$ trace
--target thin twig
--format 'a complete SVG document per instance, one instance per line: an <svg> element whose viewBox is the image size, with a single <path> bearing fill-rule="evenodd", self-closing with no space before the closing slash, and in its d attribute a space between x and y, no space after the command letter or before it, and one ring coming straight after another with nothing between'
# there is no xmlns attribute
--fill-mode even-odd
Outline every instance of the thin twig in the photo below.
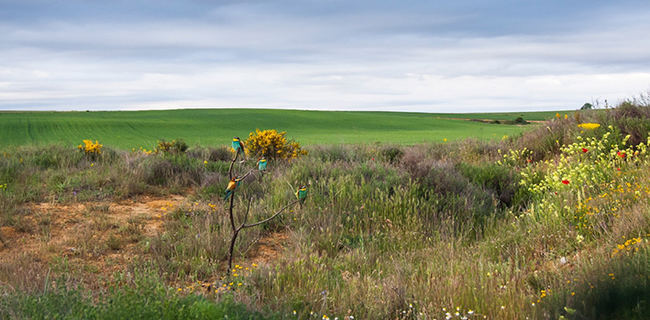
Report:
<svg viewBox="0 0 650 320"><path fill-rule="evenodd" d="M233 177L232 170L233 172L234 163L235 163L237 159L239 154L237 152L234 157L230 164L229 171L229 179L232 179Z"/></svg>
<svg viewBox="0 0 650 320"><path fill-rule="evenodd" d="M243 228L247 221L250 210L251 205L253 198L251 197L250 196L248 206L244 216L244 218L240 227L238 228L241 229Z"/></svg>
<svg viewBox="0 0 650 320"><path fill-rule="evenodd" d="M243 226L244 228L248 228L256 226L264 223L269 221L273 219L280 214L289 207L297 203L298 203L299 200L296 200L288 204L280 210L268 218L252 224L244 224Z"/></svg>
<svg viewBox="0 0 650 320"><path fill-rule="evenodd" d="M232 190L232 192L230 196L229 215L231 223L232 230L235 231L236 229L234 218L233 210L234 204L235 190Z"/></svg>
<svg viewBox="0 0 650 320"><path fill-rule="evenodd" d="M240 178L240 180L244 180L245 178L256 170L255 168L251 169L250 171Z"/></svg>

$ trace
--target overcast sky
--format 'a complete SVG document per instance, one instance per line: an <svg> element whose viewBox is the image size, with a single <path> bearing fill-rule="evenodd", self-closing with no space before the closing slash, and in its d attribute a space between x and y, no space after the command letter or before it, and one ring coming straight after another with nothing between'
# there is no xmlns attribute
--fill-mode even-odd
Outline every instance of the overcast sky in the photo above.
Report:
<svg viewBox="0 0 650 320"><path fill-rule="evenodd" d="M424 1L333 0L273 1L116 1L64 0L58 1L0 0L0 110L113 110L183 108L276 108L442 112L471 112L570 109L598 99L612 102L650 91L650 0L587 1L557 0L532 1L516 0Z"/></svg>

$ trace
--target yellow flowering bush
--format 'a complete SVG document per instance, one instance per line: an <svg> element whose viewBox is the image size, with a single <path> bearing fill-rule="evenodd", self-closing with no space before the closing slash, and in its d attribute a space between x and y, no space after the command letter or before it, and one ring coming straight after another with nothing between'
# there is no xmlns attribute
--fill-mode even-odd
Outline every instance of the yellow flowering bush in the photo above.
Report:
<svg viewBox="0 0 650 320"><path fill-rule="evenodd" d="M642 244L642 237L636 237L626 240L625 242L621 244L617 244L617 247L613 249L612 254L612 256L617 256L615 255L620 254L624 253L627 254L634 251L635 252L639 250L639 248Z"/></svg>
<svg viewBox="0 0 650 320"><path fill-rule="evenodd" d="M562 147L559 159L553 161L547 160L541 164L541 170L546 174L542 181L528 179L534 176L533 171L539 170L540 167L529 167L522 170L522 179L521 184L529 188L531 192L541 194L551 191L570 189L577 192L582 190L586 186L594 186L609 182L624 166L644 160L647 152L647 143L642 143L636 146L626 146L629 135L624 138L620 146L609 139L613 128L599 137L583 138L579 135L576 142Z"/></svg>
<svg viewBox="0 0 650 320"><path fill-rule="evenodd" d="M97 155L101 154L103 145L98 142L99 141L95 140L94 144L93 141L88 139L84 139L86 140L83 140L83 144L78 144L78 149L88 155Z"/></svg>
<svg viewBox="0 0 650 320"><path fill-rule="evenodd" d="M285 159L289 160L297 158L302 155L306 155L307 151L302 149L299 143L292 140L287 140L286 136L286 132L279 132L275 129L263 130L256 129L255 132L251 132L248 138L244 143L247 153L258 156L263 156L269 159Z"/></svg>
<svg viewBox="0 0 650 320"><path fill-rule="evenodd" d="M596 129L600 127L600 124L596 123L580 123L582 124L578 124L578 127L585 129L592 130Z"/></svg>
<svg viewBox="0 0 650 320"><path fill-rule="evenodd" d="M530 150L525 147L520 150L511 149L504 154L501 149L498 149L498 154L502 155L502 159L496 162L497 164L506 166L517 167L524 167L532 162L533 151Z"/></svg>
<svg viewBox="0 0 650 320"><path fill-rule="evenodd" d="M633 146L628 145L629 134L621 140L611 125L601 137L576 137L577 142L560 147L561 153L558 158L530 165L521 169L521 185L539 200L529 208L528 212L533 215L540 212L551 213L556 217L567 220L581 237L590 237L607 229L610 221L619 218L620 211L647 197L650 187L636 180L637 172L641 164L648 165L647 148L650 141Z"/></svg>

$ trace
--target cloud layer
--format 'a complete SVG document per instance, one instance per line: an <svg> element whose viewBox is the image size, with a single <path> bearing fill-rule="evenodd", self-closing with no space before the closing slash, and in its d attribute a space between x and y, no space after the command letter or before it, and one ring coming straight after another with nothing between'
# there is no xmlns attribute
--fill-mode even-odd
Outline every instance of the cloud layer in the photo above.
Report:
<svg viewBox="0 0 650 320"><path fill-rule="evenodd" d="M60 1L0 1L0 110L50 110L259 107L314 109L454 112L558 109L575 108L590 100L627 98L650 89L650 43L644 40L650 31L650 5L645 1L620 1L610 6L607 1L574 1L568 6L562 1L546 1L525 6L516 1L468 1L452 4L431 4L427 2L349 1L218 1L197 1L188 2L130 1L118 2Z"/></svg>

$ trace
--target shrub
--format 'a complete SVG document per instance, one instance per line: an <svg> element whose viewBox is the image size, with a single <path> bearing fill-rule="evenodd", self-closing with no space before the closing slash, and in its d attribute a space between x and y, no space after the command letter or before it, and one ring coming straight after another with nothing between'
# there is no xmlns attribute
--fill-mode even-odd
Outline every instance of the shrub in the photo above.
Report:
<svg viewBox="0 0 650 320"><path fill-rule="evenodd" d="M515 124L528 124L528 122L522 117L517 117L514 121Z"/></svg>
<svg viewBox="0 0 650 320"><path fill-rule="evenodd" d="M203 176L204 169L200 160L188 157L185 155L172 154L167 156L162 155L145 157L138 165L138 169L136 172L139 176L140 180L152 185L169 186L174 186L181 187L200 184Z"/></svg>
<svg viewBox="0 0 650 320"><path fill-rule="evenodd" d="M188 145L181 139L176 140L176 139L169 142L163 139L158 141L156 149L155 148L156 153L172 153L177 154L184 153L188 149Z"/></svg>
<svg viewBox="0 0 650 320"><path fill-rule="evenodd" d="M78 149L83 151L85 154L90 155L98 155L102 153L102 149L103 145L98 143L97 139L93 144L92 140L86 139L84 140L83 141L83 146L82 144L78 145Z"/></svg>
<svg viewBox="0 0 650 320"><path fill-rule="evenodd" d="M294 159L307 154L307 151L302 149L299 143L291 140L287 140L285 136L287 132L279 132L274 129L260 131L258 128L256 131L249 134L249 137L244 144L249 154L253 155L262 156L271 159Z"/></svg>
<svg viewBox="0 0 650 320"><path fill-rule="evenodd" d="M474 184L481 186L492 193L498 199L500 204L507 207L516 206L523 206L528 198L528 191L517 183L520 179L519 175L507 167L494 164L479 166L475 166L464 163L458 164L458 170Z"/></svg>
<svg viewBox="0 0 650 320"><path fill-rule="evenodd" d="M388 146L390 147L385 147L380 150L380 154L383 160L384 160L390 163L398 163L404 154L404 153L400 148L392 146Z"/></svg>

